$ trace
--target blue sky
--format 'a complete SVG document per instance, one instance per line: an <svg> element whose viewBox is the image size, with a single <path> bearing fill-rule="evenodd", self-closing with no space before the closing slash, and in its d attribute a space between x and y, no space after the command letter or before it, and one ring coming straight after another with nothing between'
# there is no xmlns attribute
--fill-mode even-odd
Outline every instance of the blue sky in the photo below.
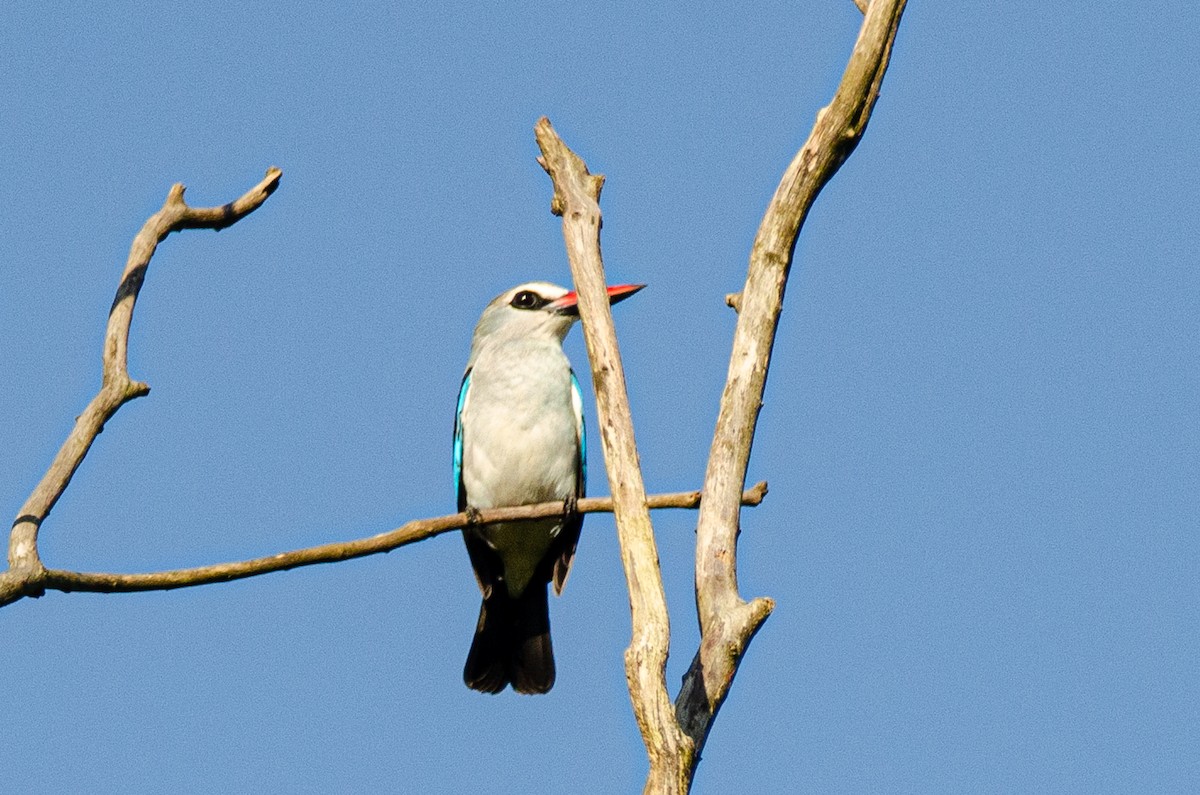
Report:
<svg viewBox="0 0 1200 795"><path fill-rule="evenodd" d="M838 80L861 19L850 0L739 6L648 3L234 7L204 3L110 4L103 13L19 3L0 30L4 244L0 495L13 516L98 384L102 324L133 234L179 180L194 204L223 204L280 165L284 183L261 210L228 231L172 235L153 261L134 322L130 372L154 388L110 423L42 532L47 564L83 570L143 571L234 559L377 532L454 509L449 461L452 409L475 318L491 296L521 281L570 279L531 129L543 113L595 171L606 174L604 250L610 280L651 284L616 312L647 485L655 492L699 487L735 322L722 297L740 286L754 230L776 182ZM1200 11L1188 4L914 3L907 10L883 92L864 142L819 199L800 238L749 476L771 481L769 502L744 516L740 576L744 596L771 595L779 605L754 642L704 752L696 792L1027 791L1194 791L1200 787L1200 606L1197 217ZM611 518L590 516L567 592L551 604L559 682L548 697L478 696L459 681L479 601L461 540L451 535L375 558L174 593L106 596L49 594L0 613L5 781L21 791L529 791L636 791L646 769L621 670L630 622ZM691 568L694 514L655 514L674 637L667 678L675 687L696 647ZM593 445L590 492L607 493L598 445ZM566 348L582 374L586 357L577 331Z"/></svg>

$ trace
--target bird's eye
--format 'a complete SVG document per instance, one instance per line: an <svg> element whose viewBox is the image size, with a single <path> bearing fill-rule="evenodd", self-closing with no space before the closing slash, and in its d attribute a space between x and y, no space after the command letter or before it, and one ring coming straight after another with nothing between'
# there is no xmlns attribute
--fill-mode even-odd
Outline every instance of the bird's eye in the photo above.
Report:
<svg viewBox="0 0 1200 795"><path fill-rule="evenodd" d="M544 305L545 301L542 297L533 291L524 290L517 293L513 298L511 302L511 306L522 309L534 309Z"/></svg>

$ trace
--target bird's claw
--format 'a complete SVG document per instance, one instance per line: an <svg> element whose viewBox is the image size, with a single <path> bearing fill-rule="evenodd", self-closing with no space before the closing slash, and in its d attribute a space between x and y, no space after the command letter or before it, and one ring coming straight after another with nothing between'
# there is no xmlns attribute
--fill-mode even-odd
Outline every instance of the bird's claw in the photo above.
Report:
<svg viewBox="0 0 1200 795"><path fill-rule="evenodd" d="M575 519L578 515L578 499L575 495L571 495L563 500L563 510L565 520L569 521Z"/></svg>
<svg viewBox="0 0 1200 795"><path fill-rule="evenodd" d="M478 525L482 523L482 514L476 507L468 506L464 511L467 518L467 524L473 526Z"/></svg>

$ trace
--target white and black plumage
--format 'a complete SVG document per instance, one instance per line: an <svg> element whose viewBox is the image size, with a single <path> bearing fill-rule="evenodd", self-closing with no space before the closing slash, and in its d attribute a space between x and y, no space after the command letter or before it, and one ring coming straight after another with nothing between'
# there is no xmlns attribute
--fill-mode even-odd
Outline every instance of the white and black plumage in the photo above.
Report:
<svg viewBox="0 0 1200 795"><path fill-rule="evenodd" d="M532 282L507 290L486 307L476 327L457 405L454 440L454 475L459 510L481 510L553 501L564 502L564 516L544 520L474 526L464 529L464 539L483 598L476 630L464 669L464 682L473 689L496 694L510 684L519 693L546 693L554 684L555 668L550 635L547 586L552 581L556 594L561 593L572 564L583 518L572 511L574 501L584 495L586 480L586 440L580 388L561 346L578 315L576 293L546 282ZM642 285L608 287L609 300L615 303L641 289Z"/></svg>

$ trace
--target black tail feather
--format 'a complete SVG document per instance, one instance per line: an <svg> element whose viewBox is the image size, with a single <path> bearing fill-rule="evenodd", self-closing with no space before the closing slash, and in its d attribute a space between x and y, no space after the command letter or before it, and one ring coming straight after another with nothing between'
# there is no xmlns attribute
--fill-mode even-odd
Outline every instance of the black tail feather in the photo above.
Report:
<svg viewBox="0 0 1200 795"><path fill-rule="evenodd" d="M511 643L508 673L514 690L519 693L536 694L548 692L554 684L556 671L551 641L547 587L540 583L531 583L521 596L511 602L513 608L510 639Z"/></svg>
<svg viewBox="0 0 1200 795"><path fill-rule="evenodd" d="M466 684L469 688L487 693L498 693L504 690L509 681L505 666L507 641L503 626L504 622L498 614L500 605L493 604L489 612L489 600L484 600L481 606L476 630L464 668L463 677Z"/></svg>
<svg viewBox="0 0 1200 795"><path fill-rule="evenodd" d="M530 694L547 693L555 682L555 668L550 633L547 590L545 584L532 583L520 597L512 598L500 588L483 602L471 648L464 667L464 681L469 688L488 693L499 693L510 683L516 692Z"/></svg>

